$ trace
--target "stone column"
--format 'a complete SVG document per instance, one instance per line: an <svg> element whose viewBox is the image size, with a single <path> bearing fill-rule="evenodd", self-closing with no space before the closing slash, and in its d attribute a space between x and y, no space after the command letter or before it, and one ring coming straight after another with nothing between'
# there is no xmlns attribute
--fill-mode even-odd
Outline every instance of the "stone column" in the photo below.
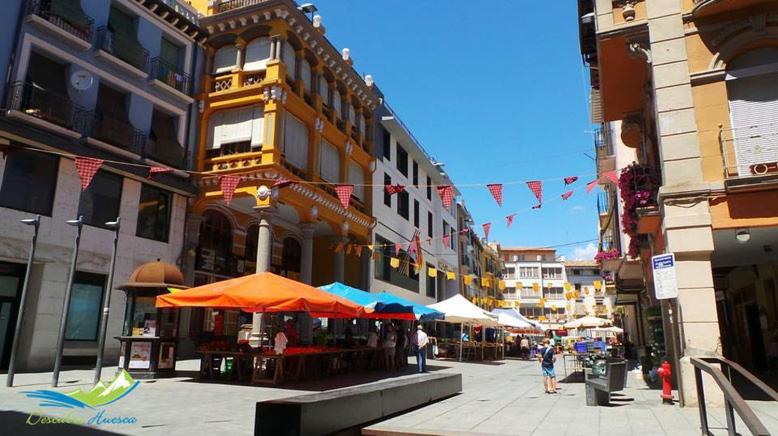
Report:
<svg viewBox="0 0 778 436"><path fill-rule="evenodd" d="M260 219L258 233L256 268L257 273L268 271L271 265L273 236L272 231L272 219L275 212L275 207L264 207L258 209ZM262 314L254 313L252 317L252 336L251 343L255 346L259 346L261 337L261 330Z"/></svg>
<svg viewBox="0 0 778 436"><path fill-rule="evenodd" d="M677 371L682 404L688 407L697 405L697 398L691 357L721 355L719 331L710 257L714 248L710 213L708 201L697 193L711 188L703 177L700 144L690 77L683 19L682 1L648 0L646 4L649 30L649 43L633 43L630 48L633 52L644 56L651 65L655 112L663 182L659 195L662 214L662 226L667 241L665 251L675 253L679 294L672 319L674 341L679 345L680 362L673 372ZM712 380L705 380L706 398L709 404L722 403L723 398Z"/></svg>
<svg viewBox="0 0 778 436"><path fill-rule="evenodd" d="M301 253L301 271L300 278L303 283L308 284L312 284L313 245L313 237L317 223L311 222L301 224L300 228L302 236ZM300 342L308 344L312 343L312 318L306 313L299 313L297 327Z"/></svg>

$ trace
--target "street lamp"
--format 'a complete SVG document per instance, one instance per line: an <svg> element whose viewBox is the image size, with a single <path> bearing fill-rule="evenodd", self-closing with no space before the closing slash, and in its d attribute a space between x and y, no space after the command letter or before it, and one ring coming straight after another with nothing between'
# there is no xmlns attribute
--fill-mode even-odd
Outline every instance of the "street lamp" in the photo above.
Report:
<svg viewBox="0 0 778 436"><path fill-rule="evenodd" d="M64 337L71 298L78 253L83 222L83 217L79 215L78 219L65 221L67 224L76 227L77 231L67 284L63 309L63 313L61 319L54 366L52 374L52 387L57 387L64 344Z"/></svg>
<svg viewBox="0 0 778 436"><path fill-rule="evenodd" d="M94 385L100 381L105 340L107 329L107 324L109 316L110 304L114 272L116 260L118 242L120 226L120 217L117 217L115 221L105 223L106 228L114 230L114 236L109 274L106 287L104 291L104 302L100 324L100 331L98 339L98 344L96 364L94 378Z"/></svg>
<svg viewBox="0 0 778 436"><path fill-rule="evenodd" d="M33 218L20 220L22 224L34 226L34 233L32 238L23 286L21 294L13 340L7 377L6 387L12 387L15 373L15 368L16 356L19 346L22 323L25 310L26 296L29 285L29 280L36 247L38 233L40 222L40 214Z"/></svg>

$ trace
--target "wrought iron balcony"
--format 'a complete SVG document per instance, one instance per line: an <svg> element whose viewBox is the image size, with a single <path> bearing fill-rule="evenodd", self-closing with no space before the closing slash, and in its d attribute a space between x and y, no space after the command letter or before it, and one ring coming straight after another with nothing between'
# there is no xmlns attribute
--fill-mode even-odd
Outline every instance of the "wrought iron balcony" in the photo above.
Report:
<svg viewBox="0 0 778 436"><path fill-rule="evenodd" d="M151 62L151 77L162 82L184 94L189 95L190 91L190 76L182 71L176 66L167 62L159 57L154 57Z"/></svg>
<svg viewBox="0 0 778 436"><path fill-rule="evenodd" d="M188 169L188 157L186 152L182 146L175 140L158 140L148 139L145 144L144 156L153 160L172 167L180 169Z"/></svg>
<svg viewBox="0 0 778 436"><path fill-rule="evenodd" d="M147 136L142 132L134 127L129 121L120 119L99 111L94 111L90 115L86 124L86 134L91 137L98 140L123 149L140 156L143 155L146 149Z"/></svg>
<svg viewBox="0 0 778 436"><path fill-rule="evenodd" d="M16 110L23 113L72 130L78 130L79 118L85 114L85 110L71 101L68 97L32 84L23 82L13 82L9 88L7 108L11 110Z"/></svg>
<svg viewBox="0 0 778 436"><path fill-rule="evenodd" d="M26 15L35 15L40 17L68 33L73 35L86 42L91 44L93 35L93 18L87 15L79 8L74 8L70 2L59 0L28 0L26 7Z"/></svg>
<svg viewBox="0 0 778 436"><path fill-rule="evenodd" d="M136 39L110 31L107 27L103 26L98 29L98 48L105 51L140 70L146 73L148 64L149 53Z"/></svg>

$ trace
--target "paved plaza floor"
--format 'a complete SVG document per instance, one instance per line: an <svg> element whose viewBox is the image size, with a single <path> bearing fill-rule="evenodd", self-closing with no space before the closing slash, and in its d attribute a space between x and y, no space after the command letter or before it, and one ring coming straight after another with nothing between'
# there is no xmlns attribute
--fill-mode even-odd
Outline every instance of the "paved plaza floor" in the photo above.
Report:
<svg viewBox="0 0 778 436"><path fill-rule="evenodd" d="M503 434L528 435L700 435L698 409L662 405L657 392L640 381L640 374L631 373L627 389L615 397L611 407L586 407L583 383L561 383L561 393L554 395L544 394L537 362L507 360L487 363L463 363L448 361L429 361L431 371L462 372L464 389L461 394L372 425L362 431L366 434ZM374 372L306 382L289 383L280 388L198 381L193 379L198 362L183 361L176 368L189 372L177 378L143 382L125 398L101 408L105 417L135 417L135 424L102 424L92 434L183 435L227 434L234 436L253 434L255 406L257 401L281 398L345 387L409 375ZM27 425L25 421L31 412L57 416L72 415L83 418L92 417L96 411L78 410L74 411L40 407L38 400L29 398L22 392L49 388L51 373L17 374L14 388L5 388L5 374L0 376L0 421L6 429L23 429L25 434L67 434L64 424L47 424ZM92 372L83 370L62 371L60 391L91 387ZM768 427L778 429L778 408L772 403L751 402ZM723 410L711 409L711 427L723 427ZM80 427L71 427L72 434L91 434ZM114 368L104 370L104 379L112 379ZM0 430L1 435L16 434ZM747 429L740 427L742 433L747 435Z"/></svg>

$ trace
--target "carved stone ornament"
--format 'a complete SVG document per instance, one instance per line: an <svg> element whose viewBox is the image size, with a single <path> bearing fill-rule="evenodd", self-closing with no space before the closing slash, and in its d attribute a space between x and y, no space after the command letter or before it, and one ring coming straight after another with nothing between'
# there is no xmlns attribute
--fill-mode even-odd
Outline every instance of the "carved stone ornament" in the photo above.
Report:
<svg viewBox="0 0 778 436"><path fill-rule="evenodd" d="M648 64L652 64L652 55L647 43L640 41L632 41L628 43L628 48L631 58L641 58L645 60Z"/></svg>
<svg viewBox="0 0 778 436"><path fill-rule="evenodd" d="M627 22L634 21L636 16L635 5L637 2L637 0L616 0L613 4L614 7L621 7L623 19Z"/></svg>

